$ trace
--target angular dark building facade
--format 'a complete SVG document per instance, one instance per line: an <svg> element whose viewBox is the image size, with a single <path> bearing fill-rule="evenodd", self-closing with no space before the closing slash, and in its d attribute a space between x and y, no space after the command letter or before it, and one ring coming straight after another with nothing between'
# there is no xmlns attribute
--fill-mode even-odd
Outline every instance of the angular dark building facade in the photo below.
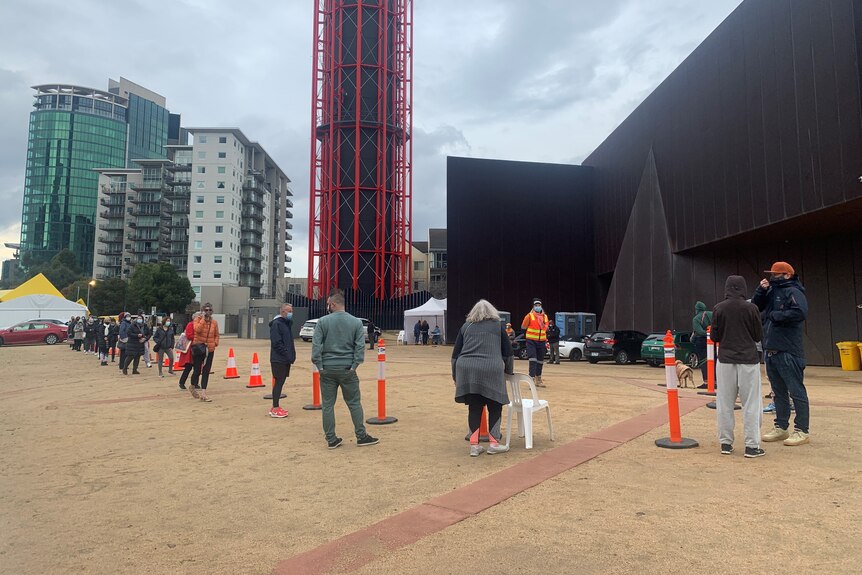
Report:
<svg viewBox="0 0 862 575"><path fill-rule="evenodd" d="M806 327L806 356L811 365L839 364L835 341L860 339L862 330L862 218L862 98L860 92L862 41L862 0L746 0L585 160L581 169L591 171L589 190L592 268L580 272L593 278L597 290L591 309L573 295L552 310L599 312L601 328L652 330L689 329L695 300L704 300L710 307L722 299L727 274L745 275L751 292L773 260L787 260L796 268L806 288L811 312ZM564 209L573 219L580 216L572 198L563 203L543 194L545 174L537 174L534 185L543 215ZM450 244L450 279L470 272L469 247ZM463 166L449 175L449 234L457 235L451 219L467 200L456 194ZM479 286L449 291L451 309L465 300L483 296ZM510 257L481 265L527 270L530 260ZM543 260L543 267L569 266L573 253ZM544 240L554 243L567 242L565 229L557 229ZM482 214L472 225L487 228L501 224ZM527 306L529 302L494 301L499 307Z"/></svg>

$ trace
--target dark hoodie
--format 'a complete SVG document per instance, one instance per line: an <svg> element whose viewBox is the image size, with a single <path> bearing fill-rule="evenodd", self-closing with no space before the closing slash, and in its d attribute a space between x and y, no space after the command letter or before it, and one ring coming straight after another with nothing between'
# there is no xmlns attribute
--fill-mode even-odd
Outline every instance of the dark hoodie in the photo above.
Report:
<svg viewBox="0 0 862 575"><path fill-rule="evenodd" d="M752 303L758 307L761 313L764 334L763 349L787 352L799 358L805 358L803 342L803 322L807 319L808 306L804 288L799 282L796 275L789 279L782 279L770 280L768 290L758 286L752 299Z"/></svg>
<svg viewBox="0 0 862 575"><path fill-rule="evenodd" d="M269 323L270 331L271 348L270 363L282 363L293 364L296 359L296 355L291 326L293 321L286 319L279 315Z"/></svg>
<svg viewBox="0 0 862 575"><path fill-rule="evenodd" d="M699 336L706 337L706 329L712 324L713 318L713 312L707 311L707 307L702 301L697 301L695 307L695 315L692 320L693 332L695 336Z"/></svg>
<svg viewBox="0 0 862 575"><path fill-rule="evenodd" d="M758 308L753 304L746 301L747 287L743 277L732 275L727 278L725 289L725 300L715 305L711 333L712 340L720 344L718 358L720 362L727 364L758 364L760 359L755 343L762 340L762 327Z"/></svg>

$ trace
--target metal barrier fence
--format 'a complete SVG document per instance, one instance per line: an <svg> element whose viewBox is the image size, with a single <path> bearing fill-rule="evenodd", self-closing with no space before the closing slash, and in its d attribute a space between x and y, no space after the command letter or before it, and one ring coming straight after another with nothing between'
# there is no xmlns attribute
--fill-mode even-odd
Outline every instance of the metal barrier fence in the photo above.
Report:
<svg viewBox="0 0 862 575"><path fill-rule="evenodd" d="M383 300L356 290L348 289L344 291L346 303L346 311L355 316L367 319L383 330L400 330L404 328L404 312L426 303L433 296L427 291L416 292L405 296ZM300 294L286 293L285 302L291 304L295 307L303 307L308 308L308 318L319 318L326 314L326 298L314 300Z"/></svg>

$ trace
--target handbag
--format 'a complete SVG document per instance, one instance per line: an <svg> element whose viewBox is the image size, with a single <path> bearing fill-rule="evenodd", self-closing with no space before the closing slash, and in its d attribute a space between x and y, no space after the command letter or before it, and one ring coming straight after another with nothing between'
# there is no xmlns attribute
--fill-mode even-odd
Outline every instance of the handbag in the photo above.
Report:
<svg viewBox="0 0 862 575"><path fill-rule="evenodd" d="M191 346L192 357L196 359L201 359L205 357L207 353L207 348L206 344L200 343Z"/></svg>
<svg viewBox="0 0 862 575"><path fill-rule="evenodd" d="M185 336L184 332L180 337L175 347L176 351L180 353L188 353L191 344L191 340L190 340Z"/></svg>

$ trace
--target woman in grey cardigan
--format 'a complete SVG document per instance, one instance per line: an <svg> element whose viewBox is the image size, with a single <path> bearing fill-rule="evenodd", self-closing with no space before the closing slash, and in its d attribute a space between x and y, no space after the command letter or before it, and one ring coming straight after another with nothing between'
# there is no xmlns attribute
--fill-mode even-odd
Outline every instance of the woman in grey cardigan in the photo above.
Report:
<svg viewBox="0 0 862 575"><path fill-rule="evenodd" d="M456 387L455 402L468 404L468 421L470 432L470 457L479 456L485 449L479 445L479 431L483 409L488 407L489 442L488 454L508 452L508 446L499 444L500 433L499 429L503 405L508 404L505 376L506 368L511 365L512 348L497 310L485 299L478 301L467 316L466 321L459 332L452 355L452 372Z"/></svg>

